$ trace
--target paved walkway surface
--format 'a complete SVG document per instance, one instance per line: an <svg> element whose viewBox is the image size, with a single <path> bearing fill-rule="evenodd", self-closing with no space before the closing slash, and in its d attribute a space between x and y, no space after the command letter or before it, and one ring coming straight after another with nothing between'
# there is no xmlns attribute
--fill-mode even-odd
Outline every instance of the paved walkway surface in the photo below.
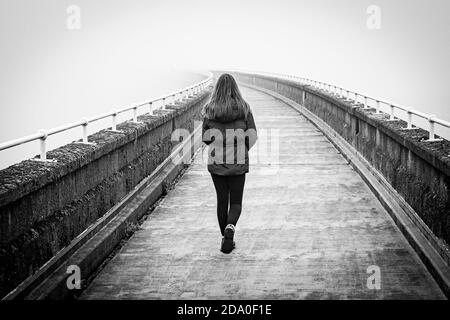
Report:
<svg viewBox="0 0 450 320"><path fill-rule="evenodd" d="M219 252L221 238L216 218L215 193L211 179L203 163L193 164L178 183L132 237L94 280L82 295L81 299L410 299L439 299L445 297L416 254L364 182L320 131L297 112L285 104L264 93L244 88L242 93L251 105L261 135L270 128L279 129L279 157L251 166L244 192L243 212L237 227L235 239L237 247L229 256ZM380 271L380 289L368 289L369 266L377 266ZM268 154L260 148L251 151L252 160Z"/></svg>

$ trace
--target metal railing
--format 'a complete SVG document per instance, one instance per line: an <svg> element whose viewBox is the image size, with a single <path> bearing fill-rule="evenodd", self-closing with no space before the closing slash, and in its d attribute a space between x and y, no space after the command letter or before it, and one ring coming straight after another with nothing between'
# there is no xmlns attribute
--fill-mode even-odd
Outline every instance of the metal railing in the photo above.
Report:
<svg viewBox="0 0 450 320"><path fill-rule="evenodd" d="M298 76L273 73L245 71L236 71L238 72L250 74L257 74L279 78L294 81L311 86L324 91L327 93L354 103L364 109L375 109L375 114L384 114L381 110L381 106L388 106L389 110L389 121L396 121L403 120L407 122L407 126L401 129L408 130L412 130L422 128L417 123L413 124L413 115L426 120L428 123L429 139L424 141L434 142L443 140L436 138L435 129L435 123L447 128L450 128L450 122L438 118L434 115L430 115L401 105L396 103L389 102L363 94L351 91L338 86L329 84L314 80ZM407 115L406 119L402 119L396 114L396 110L403 110Z"/></svg>
<svg viewBox="0 0 450 320"><path fill-rule="evenodd" d="M211 82L213 77L212 73L209 73L206 79L182 89L141 103L134 104L130 106L119 109L113 110L108 113L95 116L47 130L40 130L36 133L16 139L0 143L0 151L33 141L40 140L40 158L36 158L32 160L51 161L56 161L47 159L47 138L52 135L78 127L82 127L82 141L79 143L90 144L94 144L88 141L88 126L92 123L107 118L111 118L111 127L110 131L119 132L121 131L117 131L117 116L128 111L132 111L133 122L138 123L138 109L145 106L149 106L149 114L153 115L155 110L161 109L164 110L167 105L190 97L205 90Z"/></svg>

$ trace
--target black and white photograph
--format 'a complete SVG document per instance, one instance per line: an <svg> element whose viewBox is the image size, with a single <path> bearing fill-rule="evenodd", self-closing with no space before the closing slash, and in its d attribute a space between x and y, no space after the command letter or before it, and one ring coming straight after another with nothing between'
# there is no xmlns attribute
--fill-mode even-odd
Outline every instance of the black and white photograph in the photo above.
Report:
<svg viewBox="0 0 450 320"><path fill-rule="evenodd" d="M298 311L310 300L365 300L448 300L450 293L450 1L446 0L75 0L0 0L0 298L0 306L26 310L17 301L40 300L66 300L74 308L89 301L143 301L163 314L147 316L156 319L224 319L277 318L290 307Z"/></svg>

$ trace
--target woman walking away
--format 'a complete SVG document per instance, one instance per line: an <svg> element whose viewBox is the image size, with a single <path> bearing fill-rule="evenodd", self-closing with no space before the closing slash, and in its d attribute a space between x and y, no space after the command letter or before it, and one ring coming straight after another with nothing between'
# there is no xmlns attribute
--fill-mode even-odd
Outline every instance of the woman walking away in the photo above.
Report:
<svg viewBox="0 0 450 320"><path fill-rule="evenodd" d="M217 215L222 238L221 252L230 253L235 247L234 238L235 228L241 213L243 192L245 180L245 175L249 170L249 158L248 153L251 147L256 143L257 135L254 119L248 103L243 99L235 80L230 74L222 74L218 79L210 100L203 109L203 142L209 145L208 158L208 170L212 177L217 196Z"/></svg>

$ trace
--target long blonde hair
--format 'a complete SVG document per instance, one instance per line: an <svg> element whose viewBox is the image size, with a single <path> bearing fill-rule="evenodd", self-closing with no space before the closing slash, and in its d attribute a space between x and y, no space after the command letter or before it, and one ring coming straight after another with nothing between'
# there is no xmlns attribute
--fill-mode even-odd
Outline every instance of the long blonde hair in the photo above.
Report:
<svg viewBox="0 0 450 320"><path fill-rule="evenodd" d="M225 118L235 112L237 112L239 117L246 119L251 107L243 98L235 79L230 74L224 73L218 79L210 99L209 103L206 104L203 110L203 114L206 118L211 119Z"/></svg>

